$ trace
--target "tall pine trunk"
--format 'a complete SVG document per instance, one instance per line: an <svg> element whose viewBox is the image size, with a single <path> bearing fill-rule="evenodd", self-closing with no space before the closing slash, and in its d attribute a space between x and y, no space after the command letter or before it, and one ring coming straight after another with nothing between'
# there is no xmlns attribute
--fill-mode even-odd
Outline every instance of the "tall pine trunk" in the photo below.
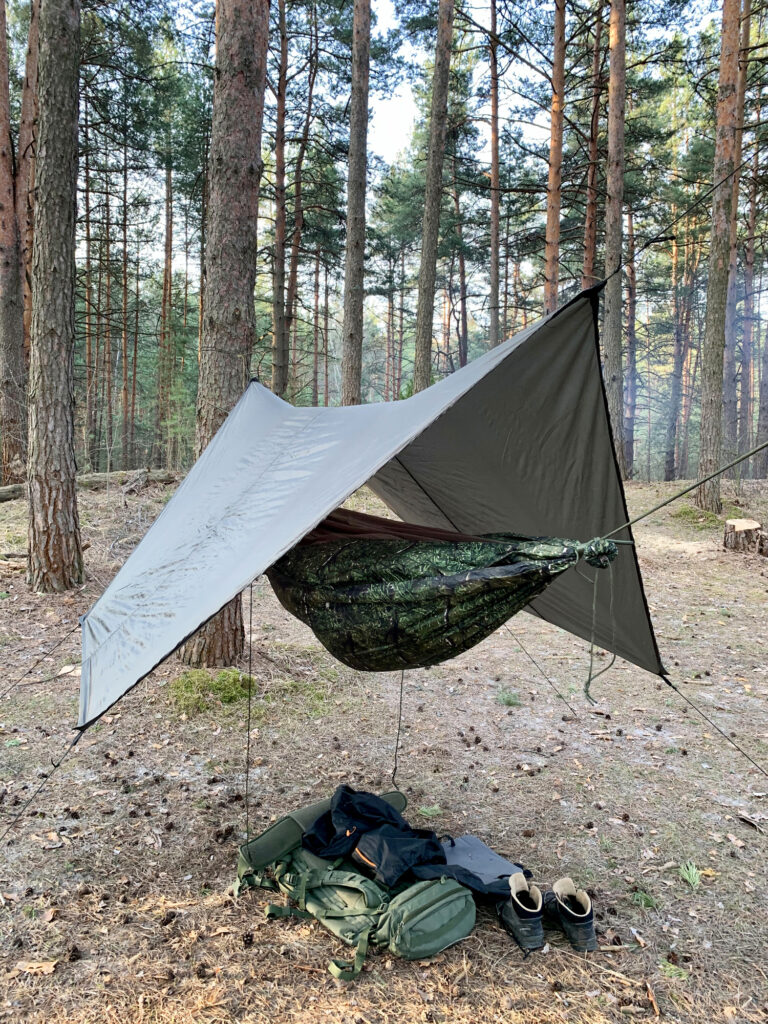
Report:
<svg viewBox="0 0 768 1024"><path fill-rule="evenodd" d="M275 140L273 285L272 392L281 397L285 394L288 382L289 347L289 336L285 320L285 267L287 218L286 199L285 130L288 59L288 43L286 19L286 0L278 0L278 24L280 53L276 93L276 117Z"/></svg>
<svg viewBox="0 0 768 1024"><path fill-rule="evenodd" d="M219 0L215 82L209 168L208 235L206 265L207 287L198 391L195 447L198 457L213 437L247 385L254 328L254 293L257 259L257 225L261 169L261 142L269 21L269 0ZM245 642L240 595L213 617L185 645L181 657L187 664L215 666L232 664L242 653Z"/></svg>
<svg viewBox="0 0 768 1024"><path fill-rule="evenodd" d="M24 329L25 353L29 353L32 306L31 279L31 265L34 227L35 179L35 160L38 126L38 83L40 0L32 0L30 7L30 21L24 80L22 90L17 157L15 202L17 222L19 226L21 271L24 293Z"/></svg>
<svg viewBox="0 0 768 1024"><path fill-rule="evenodd" d="M36 198L32 274L32 309L30 363L28 485L29 493L28 580L34 591L63 592L83 581L83 562L75 484L74 424L75 260L78 142L78 84L80 45L80 0L44 0L40 13L39 116L35 182Z"/></svg>
<svg viewBox="0 0 768 1024"><path fill-rule="evenodd" d="M433 322L437 255L442 191L442 175L447 125L447 106L454 10L454 0L439 0L436 50L433 77L429 140L427 158L421 257L418 284L418 295L414 361L414 391L421 391L429 386L431 377Z"/></svg>
<svg viewBox="0 0 768 1024"><path fill-rule="evenodd" d="M608 153L606 183L607 194L605 212L605 270L606 278L603 335L606 390L616 455L622 477L626 477L625 451L623 433L622 300L622 279L621 270L623 227L624 140L626 92L625 51L625 0L614 0L611 4L609 35L610 59L608 129Z"/></svg>
<svg viewBox="0 0 768 1024"><path fill-rule="evenodd" d="M354 0L352 63L352 87L350 107L350 131L344 290L342 348L342 405L355 405L361 403L364 285L365 221L370 36L370 0Z"/></svg>
<svg viewBox="0 0 768 1024"><path fill-rule="evenodd" d="M24 348L23 298L21 237L15 209L15 165L10 118L9 69L6 30L5 0L0 5L0 209L3 213L0 217L0 483L17 483L25 478L27 425L26 386L26 370Z"/></svg>
<svg viewBox="0 0 768 1024"><path fill-rule="evenodd" d="M598 145L600 118L601 76L601 48L603 0L598 0L594 33L592 75L592 93L590 127L588 151L587 191L585 215L584 248L582 275L582 288L587 289L596 283L595 269L597 240L598 178Z"/></svg>
<svg viewBox="0 0 768 1024"><path fill-rule="evenodd" d="M721 461L722 435L723 369L725 341L725 327L730 251L731 211L733 199L733 177L738 128L743 115L738 104L740 0L723 0L722 34L717 113L717 127L713 173L714 188L712 210L705 324L702 351L702 385L699 472L699 479L716 471ZM699 507L718 514L721 510L720 476L698 487L695 498Z"/></svg>
<svg viewBox="0 0 768 1024"><path fill-rule="evenodd" d="M550 138L545 245L545 257L544 314L554 311L558 304L559 253L562 170L564 104L565 70L565 0L555 0L554 43L552 78L552 94L550 118Z"/></svg>
<svg viewBox="0 0 768 1024"><path fill-rule="evenodd" d="M634 220L631 208L627 216L627 359L625 391L624 436L625 466L627 478L631 479L634 474L635 427L637 398L637 342L636 329L637 307L637 277L634 263L635 251Z"/></svg>
<svg viewBox="0 0 768 1024"><path fill-rule="evenodd" d="M500 221L500 172L499 149L499 81L497 51L498 47L496 0L490 0L490 27L489 50L491 99L490 225L489 310L489 343L492 348L500 343L499 322ZM464 332L460 349L460 366L466 363L466 335ZM462 252L461 276L464 277ZM462 349L464 353L464 362L462 362ZM458 193L456 192L456 201L458 204Z"/></svg>
<svg viewBox="0 0 768 1024"><path fill-rule="evenodd" d="M733 163L731 212L730 210L730 238L728 284L726 303L723 387L723 456L729 461L736 457L738 446L738 393L737 344L738 260L738 222L743 130L742 125L746 88L751 12L751 0L742 0L742 13L740 31L740 57L737 92L737 109L739 113L739 122L736 132ZM734 476L739 470L736 466L728 475Z"/></svg>
<svg viewBox="0 0 768 1024"><path fill-rule="evenodd" d="M744 297L741 380L739 407L738 454L745 454L752 446L753 416L753 380L755 305L755 241L757 225L757 187L759 168L759 144L755 137L749 193L749 205L744 272ZM743 475L751 476L751 467L748 462L742 465ZM758 123L760 118L758 102Z"/></svg>

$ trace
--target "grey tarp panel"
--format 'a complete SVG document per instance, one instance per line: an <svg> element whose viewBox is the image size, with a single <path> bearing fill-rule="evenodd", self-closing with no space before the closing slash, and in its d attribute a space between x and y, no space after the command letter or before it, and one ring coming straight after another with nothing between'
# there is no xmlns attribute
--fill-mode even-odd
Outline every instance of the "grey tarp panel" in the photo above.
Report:
<svg viewBox="0 0 768 1024"><path fill-rule="evenodd" d="M471 533L506 531L588 540L614 529L628 519L611 445L599 367L592 290L435 385L405 401L343 408L294 408L254 381L150 530L83 621L83 656L79 726L91 723L202 624L367 481L401 518L421 524L453 527ZM651 672L662 672L633 547L621 546L614 567L614 615L609 614L609 583L600 580L596 626L596 642ZM540 616L584 638L591 636L592 587L570 570L533 607Z"/></svg>

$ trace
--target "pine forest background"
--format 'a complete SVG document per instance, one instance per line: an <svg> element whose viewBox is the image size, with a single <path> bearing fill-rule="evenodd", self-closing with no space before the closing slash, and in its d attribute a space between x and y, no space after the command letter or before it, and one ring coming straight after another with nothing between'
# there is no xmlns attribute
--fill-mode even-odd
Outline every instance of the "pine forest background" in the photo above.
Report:
<svg viewBox="0 0 768 1024"><path fill-rule="evenodd" d="M208 149L211 122L215 25L213 4L85 0L83 5L80 97L75 420L79 471L153 466L184 469L193 462L206 222ZM693 477L697 466L720 41L719 7L685 0L637 0L627 6L626 109L623 217L623 328L624 426L628 476L649 480ZM432 346L433 380L451 372L488 349L492 172L490 130L491 61L496 61L498 86L499 330L503 340L544 312L555 5L497 0L489 5L458 4L454 21ZM353 4L344 2L273 0L271 6L251 373L269 386L276 327L288 339L289 359L286 398L297 405L340 403L347 164ZM362 397L369 402L405 397L413 390L414 341L437 5L398 0L372 20L370 103L387 96L405 79L412 84L420 115L397 160L389 165L369 152ZM768 221L766 161L766 8L743 1L749 28L741 54L744 79L743 114L726 333L723 458L747 450L768 430L768 312L764 299ZM607 158L609 7L600 0L567 0L565 34L560 229L556 254L560 303L603 274ZM30 5L12 0L7 5L11 133L17 146ZM766 476L768 460L754 459L740 473Z"/></svg>

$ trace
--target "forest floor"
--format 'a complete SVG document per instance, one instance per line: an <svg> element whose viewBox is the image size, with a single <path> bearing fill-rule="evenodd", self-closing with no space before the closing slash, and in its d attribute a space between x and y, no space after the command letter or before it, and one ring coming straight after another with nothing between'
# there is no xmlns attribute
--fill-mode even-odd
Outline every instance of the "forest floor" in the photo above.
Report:
<svg viewBox="0 0 768 1024"><path fill-rule="evenodd" d="M292 1021L361 1024L500 1021L516 1024L642 1020L755 1022L768 1020L768 891L764 881L768 836L768 781L657 678L621 662L594 684L595 708L582 699L589 654L587 644L526 614L510 625L575 710L574 716L504 629L446 666L407 673L398 783L408 796L411 822L453 834L475 833L501 853L528 866L545 886L567 873L593 892L601 949L577 956L559 936L527 960L484 909L471 937L427 963L373 954L355 986L337 985L325 971L329 957L348 954L319 924L264 918L268 895L228 896L244 831L245 704L201 699L177 681L183 667L172 657L89 730L14 830L0 860L0 1020L80 1024ZM251 826L256 832L290 809L327 796L341 781L380 792L390 785L400 677L357 674L334 661L303 626L284 611L267 586L253 590L253 670L261 693L252 710ZM768 562L722 550L722 519L699 514L685 498L637 527L638 551L663 658L679 688L763 764L768 764ZM49 598L29 594L21 560L0 560L0 644L3 691L78 623L166 502L171 489L156 486L124 501L119 491L79 494L89 580L77 593ZM0 702L0 826L4 829L70 741L77 714L79 634L77 630ZM25 544L25 502L0 504L0 552L20 552ZM768 486L726 484L727 508L768 520ZM648 508L680 485L633 485L627 491L633 514ZM375 509L375 499L362 491L355 507Z"/></svg>

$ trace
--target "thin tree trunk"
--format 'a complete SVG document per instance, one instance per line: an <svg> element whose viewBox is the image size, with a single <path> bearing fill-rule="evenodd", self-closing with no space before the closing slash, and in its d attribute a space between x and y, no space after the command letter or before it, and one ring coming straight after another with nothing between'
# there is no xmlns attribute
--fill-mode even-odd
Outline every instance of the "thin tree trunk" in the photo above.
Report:
<svg viewBox="0 0 768 1024"><path fill-rule="evenodd" d="M442 174L446 135L448 90L454 10L454 0L439 0L437 38L432 91L429 144L427 158L421 257L418 284L418 297L414 360L414 392L422 391L430 385L436 269L442 189Z"/></svg>
<svg viewBox="0 0 768 1024"><path fill-rule="evenodd" d="M293 327L295 332L294 320L297 303L298 271L301 240L304 222L302 186L303 165L309 141L312 122L314 89L318 66L317 27L315 21L316 13L313 7L312 28L312 52L310 56L310 67L308 80L305 118L296 159L294 178L294 221L286 296L284 329L288 335Z"/></svg>
<svg viewBox="0 0 768 1024"><path fill-rule="evenodd" d="M105 290L105 319L104 352L106 412L106 437L107 441L106 460L106 469L108 473L112 470L113 446L113 389L112 366L112 315L111 292L111 206L109 189L110 183L108 174L105 180L105 273L106 277Z"/></svg>
<svg viewBox="0 0 768 1024"><path fill-rule="evenodd" d="M679 266L679 248L676 235L672 241L672 259L673 325L674 338L673 369L670 384L670 397L666 423L665 447L664 480L671 481L675 479L675 456L677 444L677 426L680 413L683 367L683 329L680 297ZM671 218L675 219L676 209L673 205Z"/></svg>
<svg viewBox="0 0 768 1024"><path fill-rule="evenodd" d="M127 127L124 123L123 168L122 225L122 317L121 332L122 378L121 403L122 407L121 456L121 466L124 470L130 465L129 442L129 365L128 342L128 176Z"/></svg>
<svg viewBox="0 0 768 1024"><path fill-rule="evenodd" d="M764 333L762 348L758 411L758 419L756 439L756 445L768 442L768 324ZM768 478L768 447L754 456L754 476L761 479Z"/></svg>
<svg viewBox="0 0 768 1024"><path fill-rule="evenodd" d="M313 360L312 383L312 405L316 407L319 403L319 319L320 315L319 306L320 284L320 250L319 245L315 253L314 282L313 325Z"/></svg>
<svg viewBox="0 0 768 1024"><path fill-rule="evenodd" d="M38 79L40 0L32 0L30 7L30 21L20 115L16 174L15 208L20 238L21 277L24 293L24 334L25 354L29 352L32 309L31 270L34 225L35 179L35 164L38 124Z"/></svg>
<svg viewBox="0 0 768 1024"><path fill-rule="evenodd" d="M370 0L354 0L352 60L352 88L350 106L350 128L347 221L345 261L342 350L342 405L361 404L364 286L365 218L370 37Z"/></svg>
<svg viewBox="0 0 768 1024"><path fill-rule="evenodd" d="M136 409L137 367L139 327L140 292L140 280L138 250L138 238L137 241L137 251L134 302L135 300L131 384L130 415L130 453L131 463L134 468L138 463L135 435Z"/></svg>
<svg viewBox="0 0 768 1024"><path fill-rule="evenodd" d="M286 0L278 0L278 16L280 51L276 99L275 162L275 192L273 290L272 392L281 397L285 394L288 382L289 338L285 321L285 266L286 244L286 192L285 137L286 103L288 59L288 41L286 21Z"/></svg>
<svg viewBox="0 0 768 1024"><path fill-rule="evenodd" d="M85 436L85 448L86 456L92 468L93 436L95 419L94 396L95 380L93 346L93 306L92 283L92 246L90 146L88 107L86 100L83 124L83 152L85 165L84 178L85 270L85 292L84 296L85 314L85 361L86 383Z"/></svg>
<svg viewBox="0 0 768 1024"><path fill-rule="evenodd" d="M464 248L462 217L457 180L456 158L454 154L452 162L453 168L453 201L456 220L456 230L458 246L459 284L460 326L458 337L459 343L458 347L459 363L462 367L466 365L468 356L468 318L466 270ZM499 343L498 332L499 320L497 307L495 316L496 324L496 336L494 341L492 333L490 341L491 346ZM498 308L498 265L497 267L496 294L496 300ZM493 300L493 290L494 286L492 280L491 287L491 300ZM493 327L494 315L491 310L491 324ZM491 257L491 271L494 264L493 257ZM495 263L498 264L498 252Z"/></svg>
<svg viewBox="0 0 768 1024"><path fill-rule="evenodd" d="M404 342L404 318L405 296L405 253L403 249L400 259L400 279L399 298L398 321L398 333L397 354L395 374L395 400L400 398L402 386L402 365Z"/></svg>
<svg viewBox="0 0 768 1024"><path fill-rule="evenodd" d="M757 187L759 168L759 144L755 137L749 195L749 206L745 255L741 383L740 394L738 444L739 454L743 454L752 448L753 414L753 380L755 304L754 272L755 268L755 243L757 224ZM742 475L751 476L751 465L747 462L742 464ZM760 121L760 105L758 101L757 110L757 120Z"/></svg>
<svg viewBox="0 0 768 1024"><path fill-rule="evenodd" d="M738 216L739 210L740 168L742 161L743 116L747 75L751 12L751 0L742 0L742 7L740 31L740 57L737 91L737 106L739 121L736 132L733 161L732 192L730 215L730 230L729 265L725 320L725 339L723 385L723 457L729 461L736 457L738 446L738 376L736 354L738 283ZM727 474L733 478L740 469L736 467Z"/></svg>
<svg viewBox="0 0 768 1024"><path fill-rule="evenodd" d="M509 334L508 312L509 308L509 237L510 217L509 208L507 208L505 219L504 254L504 279L503 298L502 335L501 340L504 341L508 338Z"/></svg>
<svg viewBox="0 0 768 1024"><path fill-rule="evenodd" d="M39 116L35 187L37 196L32 267L33 296L30 365L28 488L29 492L28 581L36 592L59 592L67 590L83 581L83 560L75 485L74 426L75 258L78 140L78 82L80 47L80 0L45 0L40 15Z"/></svg>
<svg viewBox="0 0 768 1024"><path fill-rule="evenodd" d="M552 80L552 95L550 121L550 138L545 249L544 313L549 313L556 310L558 303L559 253L561 198L565 75L565 0L555 0L554 41Z"/></svg>
<svg viewBox="0 0 768 1024"><path fill-rule="evenodd" d="M217 7L219 17L209 171L209 214L206 273L207 293L198 393L195 449L198 457L217 431L247 385L254 327L254 292L257 262L257 224L261 170L261 142L269 21L269 0L219 0ZM242 653L245 644L240 595L213 617L183 648L182 658L187 664L215 666L233 663Z"/></svg>
<svg viewBox="0 0 768 1024"><path fill-rule="evenodd" d="M500 212L499 112L499 82L497 52L498 45L496 0L490 0L490 29L489 44L491 107L490 225L489 310L490 317L489 328L489 342L491 347L498 345L500 340L499 331ZM459 352L460 365L465 365L467 335L463 334ZM557 2L564 4L565 0L557 0ZM455 195L458 204L458 191ZM461 354L464 349L464 362ZM460 273L463 277L463 272L460 266ZM461 258L463 263L463 252Z"/></svg>
<svg viewBox="0 0 768 1024"><path fill-rule="evenodd" d="M324 317L323 340L324 382L323 386L324 400L324 406L329 407L329 291L328 266L326 262L324 266Z"/></svg>
<svg viewBox="0 0 768 1024"><path fill-rule="evenodd" d="M622 286L621 266L623 229L622 220L624 170L624 140L626 87L625 64L625 0L613 0L611 6L609 35L610 59L608 132L607 191L605 214L605 269L606 277L603 334L606 388L616 455L622 477L626 478L626 471L623 435Z"/></svg>
<svg viewBox="0 0 768 1024"><path fill-rule="evenodd" d="M731 209L733 198L732 178L738 129L743 113L738 106L740 0L724 0L723 7L719 89L717 105L717 128L713 174L714 185L705 325L702 355L702 391L699 465L699 479L716 471L721 461L722 435L723 370L725 339L725 324L729 266ZM717 513L721 511L720 480L719 476L700 487L696 493L696 502L701 508Z"/></svg>
<svg viewBox="0 0 768 1024"><path fill-rule="evenodd" d="M631 479L634 473L635 424L637 400L637 342L636 329L637 307L637 280L634 262L635 250L634 224L633 213L630 208L627 215L627 363L625 400L624 440L625 450L625 462L627 478Z"/></svg>
<svg viewBox="0 0 768 1024"><path fill-rule="evenodd" d="M9 72L5 4L4 0L0 5L0 209L3 213L0 217L0 480L7 484L21 482L25 477L27 424L26 387L26 370L24 349L23 302L21 239L14 203L15 173L10 117Z"/></svg>
<svg viewBox="0 0 768 1024"><path fill-rule="evenodd" d="M598 0L594 34L592 76L592 98L588 154L587 191L585 217L584 252L582 275L582 288L589 288L598 280L595 274L597 239L597 222L598 192L597 188L599 155L598 148L600 115L601 79L601 48L603 0Z"/></svg>

